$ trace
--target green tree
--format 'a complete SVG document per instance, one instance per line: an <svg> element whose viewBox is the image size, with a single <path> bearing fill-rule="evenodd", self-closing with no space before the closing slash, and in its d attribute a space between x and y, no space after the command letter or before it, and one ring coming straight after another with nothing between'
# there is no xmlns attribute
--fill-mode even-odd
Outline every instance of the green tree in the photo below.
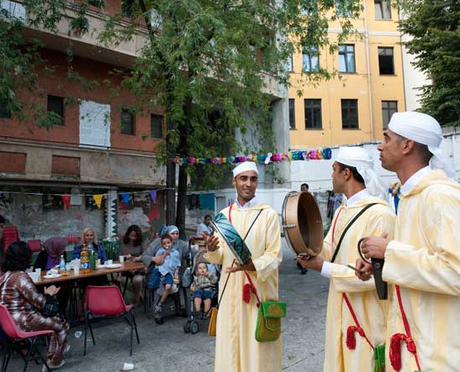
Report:
<svg viewBox="0 0 460 372"><path fill-rule="evenodd" d="M401 30L414 38L406 43L410 53L416 57L414 65L426 74L431 80L431 84L422 87L421 101L422 105L422 111L426 112L437 118L442 126L460 126L460 2L456 0L406 0L401 3L403 11L409 16L401 21Z"/></svg>
<svg viewBox="0 0 460 372"><path fill-rule="evenodd" d="M123 77L122 87L130 89L137 97L136 109L145 110L160 106L165 107L168 129L165 143L161 155L168 168L168 185L171 190L175 183L171 157L176 156L185 157L191 155L198 157L218 156L224 152L232 154L238 151L249 153L276 151L270 113L272 102L267 88L274 83L289 85L286 63L294 51L301 51L309 47L327 47L332 53L338 47L328 40L328 25L331 20L339 20L343 31L337 42L343 41L352 29L352 18L359 14L360 9L358 0L346 1L348 19L336 15L333 0L283 0L123 0L121 13L105 17L105 24L102 30L92 30L88 17L88 5L104 7L105 1L78 1L73 7L77 15L70 24L69 32L83 33L90 32L104 45L109 48L123 41L131 40L141 32L147 30L147 41L129 70L118 71ZM56 24L66 16L66 0L24 0L28 24L5 11L0 14L0 54L5 56L0 74L0 96L15 115L22 115L23 107L17 99L17 91L21 88L36 90L37 74L49 67L40 57L40 43L23 37L22 27L42 28L56 33ZM187 175L195 173L196 167L180 166L176 224L184 231ZM205 180L217 180L221 178L222 168L204 165L201 170ZM240 131L243 135L251 131L252 143L235 141L235 131ZM53 125L52 119L35 107L36 117L42 117L39 125ZM322 70L306 74L313 80L331 76L330 72ZM75 79L76 73L72 69L69 56L69 76ZM169 199L174 201L174 191L170 190ZM126 24L127 15L132 22Z"/></svg>

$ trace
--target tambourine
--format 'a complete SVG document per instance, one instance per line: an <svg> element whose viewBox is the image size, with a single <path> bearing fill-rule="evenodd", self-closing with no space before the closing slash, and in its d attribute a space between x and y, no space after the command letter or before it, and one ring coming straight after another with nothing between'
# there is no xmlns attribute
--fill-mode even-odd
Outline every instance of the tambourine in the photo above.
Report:
<svg viewBox="0 0 460 372"><path fill-rule="evenodd" d="M379 299L384 300L388 299L388 289L387 282L384 281L382 276L383 274L384 259L380 259L372 258L371 261L365 258L361 250L361 245L365 238L361 238L358 242L357 246L358 252L362 260L367 263L372 265L373 269L373 274L376 288Z"/></svg>
<svg viewBox="0 0 460 372"><path fill-rule="evenodd" d="M307 253L307 248L317 256L322 250L324 236L323 225L319 208L313 195L306 191L300 192L293 191L288 193L285 197L282 208L282 227L289 247L298 255L303 253Z"/></svg>

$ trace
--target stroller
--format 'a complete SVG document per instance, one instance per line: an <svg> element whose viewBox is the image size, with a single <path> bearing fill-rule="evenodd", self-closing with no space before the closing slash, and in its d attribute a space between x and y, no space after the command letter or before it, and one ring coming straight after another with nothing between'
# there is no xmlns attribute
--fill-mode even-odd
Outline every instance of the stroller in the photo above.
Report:
<svg viewBox="0 0 460 372"><path fill-rule="evenodd" d="M193 263L191 268L187 268L183 276L182 285L190 289L198 264L203 263L207 264L209 272L213 272L213 268L215 268L215 274L218 280L220 276L218 268L214 265L210 264L204 257L206 251L198 248L191 262ZM194 305L194 298L190 295L189 301L190 307L190 316L184 325L184 332L194 334L198 333L200 329L200 324L199 320L203 321L207 318L201 318L201 319L196 316ZM211 306L213 306L217 300L217 295L218 291L216 282L216 289L215 294L211 300L212 300ZM200 247L200 239L193 239L198 242L198 246ZM193 255L192 249L190 249L190 255ZM192 238L189 242L190 246L193 240Z"/></svg>

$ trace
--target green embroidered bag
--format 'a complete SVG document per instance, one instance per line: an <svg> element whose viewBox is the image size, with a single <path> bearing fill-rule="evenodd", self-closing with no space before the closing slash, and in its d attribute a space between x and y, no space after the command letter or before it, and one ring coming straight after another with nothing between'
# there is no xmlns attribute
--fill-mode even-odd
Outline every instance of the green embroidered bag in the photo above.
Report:
<svg viewBox="0 0 460 372"><path fill-rule="evenodd" d="M281 333L281 319L286 317L286 302L276 301L264 301L266 302L261 302L258 311L258 315L256 327L255 337L258 342L267 342L276 341L279 337Z"/></svg>

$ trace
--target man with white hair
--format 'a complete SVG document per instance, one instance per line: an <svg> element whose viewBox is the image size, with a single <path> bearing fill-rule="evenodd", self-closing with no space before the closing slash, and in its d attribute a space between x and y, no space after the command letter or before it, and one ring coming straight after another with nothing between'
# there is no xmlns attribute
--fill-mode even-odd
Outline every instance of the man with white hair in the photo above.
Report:
<svg viewBox="0 0 460 372"><path fill-rule="evenodd" d="M415 112L394 113L384 134L384 141L378 148L383 168L396 172L402 185L395 226L394 240L381 237L377 233L363 241L362 250L367 257L385 259L382 278L389 283L389 302L387 324L387 370L412 372L416 370L423 371L458 372L460 365L460 264L460 185L448 177L454 175L452 166L443 158L440 146L443 136L439 123L429 115ZM367 268L361 260L356 266Z"/></svg>
<svg viewBox="0 0 460 372"><path fill-rule="evenodd" d="M268 204L260 202L255 194L258 183L258 169L254 162L244 162L233 170L233 184L237 193L235 202L222 211L245 242L253 256L243 265L239 265L228 247L214 235L207 239L208 252L205 256L211 263L223 265L223 271L219 287L220 308L217 319L215 365L215 372L281 372L281 340L266 342L257 342L255 336L258 313L257 298L253 295L243 301L243 288L253 285L260 301L278 301L278 268L282 260L280 229L278 215Z"/></svg>
<svg viewBox="0 0 460 372"><path fill-rule="evenodd" d="M305 267L319 271L324 276L330 278L326 326L326 336L324 372L384 371L384 354L385 316L384 305L378 298L373 281L365 282L359 280L354 273L353 266L359 256L357 249L358 240L369 235L393 234L394 214L387 202L377 196L386 193L372 169L372 161L368 153L361 147L341 147L333 165L332 181L334 192L344 194L347 200L336 210L331 226L323 244L323 248L319 256L296 258Z"/></svg>

